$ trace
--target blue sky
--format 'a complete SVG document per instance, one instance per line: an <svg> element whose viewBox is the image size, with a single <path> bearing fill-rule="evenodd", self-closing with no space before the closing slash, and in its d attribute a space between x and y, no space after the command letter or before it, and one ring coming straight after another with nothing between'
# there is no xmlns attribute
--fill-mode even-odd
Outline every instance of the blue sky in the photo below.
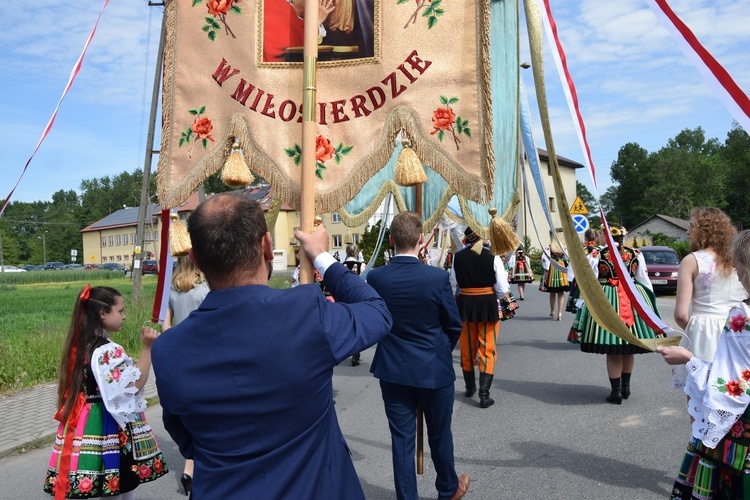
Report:
<svg viewBox="0 0 750 500"><path fill-rule="evenodd" d="M609 169L622 145L633 141L650 151L658 150L683 129L702 126L709 138L725 139L733 119L710 92L697 71L658 22L644 0L551 0L552 9L579 97L602 195L610 184ZM61 107L53 129L32 162L12 200L20 201L49 200L57 190L78 190L81 180L109 176L143 167L155 62L163 7L149 7L146 0L111 0L104 13L79 75ZM4 66L0 78L0 127L5 130L0 141L4 154L0 191L2 198L12 189L54 109L103 1L39 0L35 2L6 2L0 22L0 57ZM750 65L746 64L750 40L750 0L671 0L669 4L745 91L750 94ZM557 154L584 163L552 58L547 51L545 58L546 83ZM530 100L534 99L531 70L521 72ZM534 118L538 146L544 147L539 118ZM527 40L521 39L521 60L529 60ZM581 168L578 179L592 189L587 173ZM140 193L134 193L133 205L138 203Z"/></svg>

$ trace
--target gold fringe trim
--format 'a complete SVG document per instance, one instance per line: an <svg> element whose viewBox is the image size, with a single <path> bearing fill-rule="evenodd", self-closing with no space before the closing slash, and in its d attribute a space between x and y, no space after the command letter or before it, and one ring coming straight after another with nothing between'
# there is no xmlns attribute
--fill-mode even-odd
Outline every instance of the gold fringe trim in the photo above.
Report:
<svg viewBox="0 0 750 500"><path fill-rule="evenodd" d="M496 170L493 138L494 134L492 114L492 83L490 50L491 36L490 0L479 0L477 4L477 33L479 49L478 60L478 76L481 83L479 92L478 115L483 132L484 147L480 150L485 154L482 159L483 175L487 180L485 196L481 199L473 200L482 203L494 197L495 172Z"/></svg>
<svg viewBox="0 0 750 500"><path fill-rule="evenodd" d="M268 230L274 234L275 234L275 227L282 203L282 201L275 194L273 194L269 203L268 209L264 215L266 222Z"/></svg>

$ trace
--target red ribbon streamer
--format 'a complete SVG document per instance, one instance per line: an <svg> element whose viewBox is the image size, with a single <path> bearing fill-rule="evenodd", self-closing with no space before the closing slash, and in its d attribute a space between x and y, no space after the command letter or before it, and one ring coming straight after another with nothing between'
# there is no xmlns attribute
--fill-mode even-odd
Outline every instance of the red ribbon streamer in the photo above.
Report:
<svg viewBox="0 0 750 500"><path fill-rule="evenodd" d="M54 490L54 496L55 500L61 500L65 498L70 485L69 479L70 465L72 457L73 443L80 414L86 402L83 392L79 392L75 403L68 417L65 432ZM56 414L54 418L62 423L63 405Z"/></svg>
<svg viewBox="0 0 750 500"><path fill-rule="evenodd" d="M109 0L105 0L96 22L91 32L77 61L72 70L67 84L55 108L53 113L46 126L41 137L38 142L32 154L26 163L18 180L11 191L5 199L0 210L0 216L3 214L15 190L20 183L30 163L54 124L58 111L62 102L72 85L82 66L82 62L87 49L96 31L104 9L107 5Z"/></svg>
<svg viewBox="0 0 750 500"><path fill-rule="evenodd" d="M164 300L165 286L165 281L167 273L163 271L167 269L167 258L169 250L169 227L171 222L170 217L170 209L162 210L161 219L162 224L161 229L160 254L159 262L162 272L158 272L157 285L152 312L152 322L158 323L162 304Z"/></svg>

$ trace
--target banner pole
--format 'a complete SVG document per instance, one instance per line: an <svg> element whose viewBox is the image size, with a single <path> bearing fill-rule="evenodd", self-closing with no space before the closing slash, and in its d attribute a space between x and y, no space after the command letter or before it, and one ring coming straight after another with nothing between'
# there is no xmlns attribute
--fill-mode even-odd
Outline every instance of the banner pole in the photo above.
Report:
<svg viewBox="0 0 750 500"><path fill-rule="evenodd" d="M309 233L314 229L315 211L315 198L316 140L317 134L316 111L317 107L316 102L317 67L319 27L318 22L318 16L319 0L305 0L304 23L303 70L303 113L302 132L300 218L301 231ZM313 264L304 252L300 252L300 283L304 284L313 283Z"/></svg>

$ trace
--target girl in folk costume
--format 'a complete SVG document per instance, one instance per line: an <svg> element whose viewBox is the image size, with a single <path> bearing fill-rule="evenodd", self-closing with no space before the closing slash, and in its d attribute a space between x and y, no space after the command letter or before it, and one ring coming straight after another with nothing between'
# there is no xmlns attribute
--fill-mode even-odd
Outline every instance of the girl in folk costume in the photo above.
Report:
<svg viewBox="0 0 750 500"><path fill-rule="evenodd" d="M571 278L571 286L568 301L566 307L566 312L577 313L580 306L579 302L580 298L580 291L576 284L575 278ZM597 229L589 228L584 232L584 249L587 255L598 248L598 240L600 233ZM577 341L577 336L573 339L569 338L568 340Z"/></svg>
<svg viewBox="0 0 750 500"><path fill-rule="evenodd" d="M43 489L57 499L103 497L134 498L134 489L141 483L154 480L169 472L152 430L143 413L146 403L142 393L151 365L151 346L158 333L145 325L141 331L142 351L138 362L134 363L121 346L109 339L109 332L118 332L125 319L123 296L116 290L108 287L91 287L87 285L77 298L61 361L58 394L59 410L55 416L60 422Z"/></svg>
<svg viewBox="0 0 750 500"><path fill-rule="evenodd" d="M518 284L519 299L524 301L525 289L525 284L528 283L533 282L534 277L529 258L525 253L523 246L519 246L515 253L511 255L508 261L509 277L509 284Z"/></svg>
<svg viewBox="0 0 750 500"><path fill-rule="evenodd" d="M656 351L671 365L687 364L687 378L684 390L688 397L688 411L693 420L692 436L672 491L671 499L701 498L714 500L750 498L750 461L749 457L750 447L750 394L748 390L750 375L750 308L746 299L737 304L729 311L712 361L703 360L681 346L657 347ZM732 241L730 251L732 263L745 290L750 292L750 230L741 231Z"/></svg>
<svg viewBox="0 0 750 500"><path fill-rule="evenodd" d="M545 270L543 281L543 285L540 290L550 293L550 317L555 319L555 306L557 306L557 312L556 319L560 322L562 315L562 310L564 302L564 295L570 288L567 271L569 263L567 259L564 251L557 241L553 239L548 248L549 257L543 253L542 258L542 263Z"/></svg>
<svg viewBox="0 0 750 500"><path fill-rule="evenodd" d="M634 364L634 354L650 352L642 348L626 342L597 324L589 312L587 304L583 303L577 314L572 329L580 335L580 351L606 355L606 365L611 387L611 394L605 399L612 404L621 404L623 399L628 399L631 393L630 382ZM607 246L602 246L588 255L589 262L609 302L632 333L640 339L654 339L656 335L637 314L624 290L624 283L620 282L613 263L615 258ZM624 237L627 233L623 227L616 224L610 224L611 233L617 245L622 261L634 281L637 291L643 296L649 307L657 313L655 296L647 274L645 262L641 253L623 244Z"/></svg>

